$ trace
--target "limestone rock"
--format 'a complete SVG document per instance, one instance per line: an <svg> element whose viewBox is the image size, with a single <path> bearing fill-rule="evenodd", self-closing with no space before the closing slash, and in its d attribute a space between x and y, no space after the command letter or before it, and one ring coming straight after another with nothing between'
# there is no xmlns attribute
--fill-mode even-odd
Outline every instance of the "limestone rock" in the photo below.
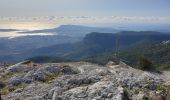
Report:
<svg viewBox="0 0 170 100"><path fill-rule="evenodd" d="M18 98L22 100L127 100L129 99L136 100L152 98L154 100L164 100L166 97L170 88L168 84L169 80L167 72L162 74L158 73L148 72L136 69L133 68L122 62L119 63L119 65L111 64L106 65L108 66L104 66L83 62L56 63L36 64L30 62L26 62L22 63L19 63L9 67L1 69L0 79L9 84L5 88L11 87L15 87L13 91L11 91L6 95L2 96L4 100L12 100ZM19 87L21 86L24 84L24 87ZM158 91L162 91L159 94ZM1 82L0 85L1 87Z"/></svg>

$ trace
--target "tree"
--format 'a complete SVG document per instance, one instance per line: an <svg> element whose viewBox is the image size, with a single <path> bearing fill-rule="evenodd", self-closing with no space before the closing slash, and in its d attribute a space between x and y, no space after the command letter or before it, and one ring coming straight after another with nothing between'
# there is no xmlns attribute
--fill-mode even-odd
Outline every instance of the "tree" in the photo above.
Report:
<svg viewBox="0 0 170 100"><path fill-rule="evenodd" d="M138 65L139 69L144 70L154 70L154 68L152 62L148 60L148 59L143 56L140 56L138 61Z"/></svg>

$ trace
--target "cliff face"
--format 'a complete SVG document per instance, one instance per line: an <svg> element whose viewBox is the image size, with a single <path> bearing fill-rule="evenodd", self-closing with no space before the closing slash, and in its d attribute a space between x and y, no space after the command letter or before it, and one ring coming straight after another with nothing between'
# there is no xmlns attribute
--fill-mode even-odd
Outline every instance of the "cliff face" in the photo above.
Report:
<svg viewBox="0 0 170 100"><path fill-rule="evenodd" d="M7 67L1 67L0 70L1 74L0 75L0 80L7 85L1 90L2 98L5 100L48 100L93 100L105 100L103 99L112 100L130 100L128 99L137 100L143 99L162 100L166 99L169 100L168 95L169 97L169 86L170 84L168 72L157 73L153 73L139 70L131 67L122 62L118 65L116 65L112 62L105 66L101 66L85 62L60 63L55 63L37 64L27 61L23 62Z"/></svg>

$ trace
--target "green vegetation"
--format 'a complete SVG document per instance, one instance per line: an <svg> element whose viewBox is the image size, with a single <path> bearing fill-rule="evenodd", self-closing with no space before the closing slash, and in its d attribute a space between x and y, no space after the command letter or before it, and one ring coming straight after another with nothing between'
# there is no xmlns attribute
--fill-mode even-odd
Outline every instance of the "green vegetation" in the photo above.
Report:
<svg viewBox="0 0 170 100"><path fill-rule="evenodd" d="M83 59L81 60L84 61L85 61L98 64L103 65L107 64L109 60L110 61L111 61L113 57L113 54L110 52L106 53L105 53L91 57Z"/></svg>
<svg viewBox="0 0 170 100"><path fill-rule="evenodd" d="M38 57L33 57L28 59L28 60L38 63L52 63L65 62L69 62L73 60L70 60L58 57L42 56L36 56Z"/></svg>
<svg viewBox="0 0 170 100"><path fill-rule="evenodd" d="M47 76L47 78L39 82L50 84L48 83L51 83L51 81L59 77L61 75L59 74L54 74L56 75L51 75Z"/></svg>
<svg viewBox="0 0 170 100"><path fill-rule="evenodd" d="M127 48L128 49L121 49L119 53L119 57L126 63L129 64L134 67L142 69L142 68L139 67L145 67L147 66L145 65L143 66L144 62L146 64L146 62L149 69L145 68L143 69L146 70L154 69L161 70L169 70L170 68L170 44L155 43L153 44L146 43L142 43L144 44L136 45L132 46ZM112 60L114 53L115 52L107 51L109 52L100 53L100 54L89 57L86 57L79 60L81 61L85 61L93 63L102 64L100 65L105 65L108 61ZM41 57L37 57L31 58L29 59L35 62L41 62L39 63L46 62L64 62L75 61L73 60L67 60L63 58L55 57L39 56ZM146 58L142 58L139 56L143 55Z"/></svg>
<svg viewBox="0 0 170 100"><path fill-rule="evenodd" d="M14 73L10 72L6 74L1 77L0 80L4 81L10 79L8 78L12 78L10 77L14 75Z"/></svg>
<svg viewBox="0 0 170 100"><path fill-rule="evenodd" d="M139 59L140 55L142 55L148 59L149 59L151 63L152 62L154 67L159 70L166 70L170 68L170 44L164 44L158 43L154 44L144 44L132 47L125 50L121 51L120 56L121 58L126 60L130 62L129 63L133 65L134 66L138 65L138 57Z"/></svg>
<svg viewBox="0 0 170 100"><path fill-rule="evenodd" d="M156 88L156 90L161 92L165 94L165 93L169 92L167 90L168 88L166 86L162 85L157 85Z"/></svg>
<svg viewBox="0 0 170 100"><path fill-rule="evenodd" d="M22 100L20 98L16 98L15 100Z"/></svg>
<svg viewBox="0 0 170 100"><path fill-rule="evenodd" d="M124 94L123 98L124 96L123 100L131 100L129 99L129 95L128 90L129 92L128 88L124 88L123 90Z"/></svg>
<svg viewBox="0 0 170 100"><path fill-rule="evenodd" d="M0 89L3 89L6 85L6 84L0 81Z"/></svg>
<svg viewBox="0 0 170 100"><path fill-rule="evenodd" d="M144 100L149 100L149 98L145 96L141 99Z"/></svg>
<svg viewBox="0 0 170 100"><path fill-rule="evenodd" d="M1 90L1 95L7 95L9 93L14 91L18 89L23 90L26 86L26 84L20 84L20 85L9 87L7 86L2 89Z"/></svg>
<svg viewBox="0 0 170 100"><path fill-rule="evenodd" d="M129 47L130 48L120 50L119 54L119 58L126 63L134 67L142 69L139 67L146 67L146 70L151 70L149 69L158 70L169 70L170 68L170 44L165 44L157 43L153 44L145 43L144 44L136 45ZM85 61L90 61L88 62L96 63L104 65L105 64L110 60L112 60L113 56L114 56L114 52L106 52L108 53L103 53L99 55L91 57L85 59ZM142 55L143 57L140 56Z"/></svg>
<svg viewBox="0 0 170 100"><path fill-rule="evenodd" d="M154 67L153 66L152 62L145 58L146 57L141 56L139 59L138 64L138 68L142 70L153 70Z"/></svg>
<svg viewBox="0 0 170 100"><path fill-rule="evenodd" d="M3 95L7 95L9 92L10 91L6 88L4 88L0 91L1 93L0 94Z"/></svg>
<svg viewBox="0 0 170 100"><path fill-rule="evenodd" d="M29 59L35 62L42 63L55 63L59 62L78 61L86 61L90 62L104 65L110 60L112 60L114 54L115 46L116 35L114 34L102 33L93 33L86 35L86 37L81 41L76 43L68 44L63 44L57 45L41 48L38 49L33 52L33 56L38 56ZM170 69L170 43L162 43L160 42L170 40L170 35L168 34L161 33L157 32L146 31L140 32L127 31L118 33L116 34L119 34L119 58L126 63L131 65L132 66L137 68L139 60L138 58L142 55L150 61L156 69L161 70L166 70ZM47 56L39 56L40 55L49 55ZM69 59L64 59L67 58ZM70 59L72 60L67 60Z"/></svg>
<svg viewBox="0 0 170 100"><path fill-rule="evenodd" d="M6 84L5 83L0 81L0 100L1 100L1 95L7 94L7 91L3 91L3 90L6 86Z"/></svg>

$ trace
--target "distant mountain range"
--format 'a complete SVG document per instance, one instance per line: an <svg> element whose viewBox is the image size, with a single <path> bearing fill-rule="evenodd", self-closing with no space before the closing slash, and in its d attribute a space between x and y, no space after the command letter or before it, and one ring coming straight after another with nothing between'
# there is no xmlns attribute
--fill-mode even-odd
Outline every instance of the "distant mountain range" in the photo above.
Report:
<svg viewBox="0 0 170 100"><path fill-rule="evenodd" d="M67 36L57 35L51 35L47 36L28 36L12 38L8 39L10 38L0 38L0 48L1 46L0 53L0 62L14 62L27 58L28 54L39 48L53 45L67 43L72 43L78 41L82 40L80 39L82 38L76 38Z"/></svg>
<svg viewBox="0 0 170 100"><path fill-rule="evenodd" d="M101 64L105 64L109 61L112 60L115 52L115 43L118 38L119 42L119 55L118 57L125 62L132 65L132 66L136 66L137 63L140 56L143 56L149 59L153 63L155 67L161 70L161 69L165 69L170 68L169 63L170 65L170 34L167 34L158 32L148 31L143 32L123 31L125 32L120 32L116 34L106 33L93 33L86 35L86 36L82 41L75 43L67 44L55 45L53 46L40 48L32 52L32 54L30 54L34 57L29 59L37 62L52 62L67 61L69 61L65 59L69 59L73 61L86 61ZM40 59L44 59L42 60L40 61Z"/></svg>
<svg viewBox="0 0 170 100"><path fill-rule="evenodd" d="M119 46L119 50L124 51L130 50L135 47L142 46L146 44L150 45L154 44L158 44L162 42L162 41L166 41L170 40L170 35L168 32L164 33L165 32L147 31L139 31L141 32L133 31L118 31L113 29L107 28L99 28L89 27L74 25L63 25L58 28L42 30L33 31L27 33L52 32L56 33L61 32L57 35L47 36L29 36L13 38L9 39L10 38L1 38L0 41L0 62L18 62L22 60L34 57L41 58L38 56L46 57L44 58L51 59L50 57L53 57L57 59L59 58L73 60L82 60L90 58L95 58L99 55L103 55L109 54L114 52L115 48L116 41L118 41ZM25 33L21 33L19 34L23 34Z"/></svg>
<svg viewBox="0 0 170 100"><path fill-rule="evenodd" d="M0 51L0 62L7 61L18 61L22 59L27 57L27 53L28 54L39 48L44 47L50 46L58 44L69 43L77 42L82 40L86 34L93 32L116 32L116 30L110 28L106 28L90 27L78 25L63 25L61 26L56 28L50 29L41 30L29 31L24 32L23 30L11 29L0 29L0 32L10 32L17 31L19 35L20 34L32 34L41 33L51 33L55 34L51 36L51 35L44 36L38 35L26 36L10 38L5 38L1 37L0 40L0 47L2 48Z"/></svg>
<svg viewBox="0 0 170 100"><path fill-rule="evenodd" d="M163 41L170 40L170 34L166 34L158 32L148 31L139 32L127 31L123 31L125 32L120 32L116 34L106 33L93 33L86 35L86 36L82 41L75 43L69 44L71 43L57 45L46 47L40 48L32 52L32 56L40 56L44 55L49 56L56 56L68 58L73 59L80 59L87 58L91 56L93 56L106 52L114 51L116 42L116 39L119 39L119 49L123 50L124 49L134 46L142 44L148 44L159 43Z"/></svg>
<svg viewBox="0 0 170 100"><path fill-rule="evenodd" d="M29 34L34 33L52 33L56 34L69 36L74 37L83 37L87 34L93 32L109 33L114 33L118 32L118 30L111 28L95 27L91 27L79 25L62 25L56 28L48 29L39 30L31 31L19 32L22 33L31 33Z"/></svg>

